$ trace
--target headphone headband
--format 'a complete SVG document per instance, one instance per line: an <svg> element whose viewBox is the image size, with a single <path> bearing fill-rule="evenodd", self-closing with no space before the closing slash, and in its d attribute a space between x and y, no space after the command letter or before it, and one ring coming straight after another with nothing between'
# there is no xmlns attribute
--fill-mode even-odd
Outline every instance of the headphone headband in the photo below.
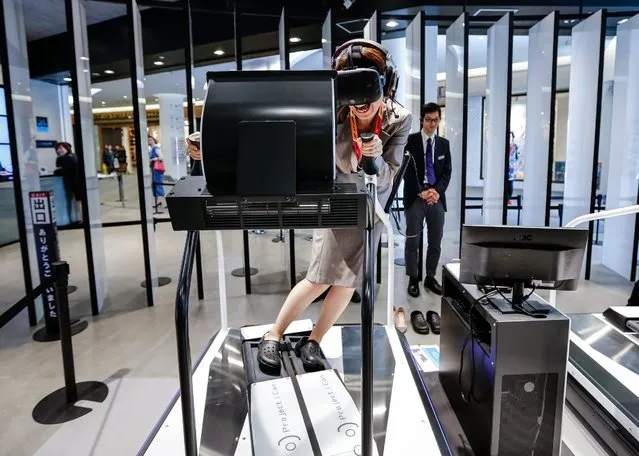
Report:
<svg viewBox="0 0 639 456"><path fill-rule="evenodd" d="M363 48L366 47L377 50L384 55L385 63L385 68L379 69L384 89L384 96L394 99L397 89L399 77L396 67L391 54L385 47L375 41L363 39L353 39L339 46L333 55L332 62L332 68L334 69L346 49L348 52L348 67L353 68L353 47L359 47Z"/></svg>

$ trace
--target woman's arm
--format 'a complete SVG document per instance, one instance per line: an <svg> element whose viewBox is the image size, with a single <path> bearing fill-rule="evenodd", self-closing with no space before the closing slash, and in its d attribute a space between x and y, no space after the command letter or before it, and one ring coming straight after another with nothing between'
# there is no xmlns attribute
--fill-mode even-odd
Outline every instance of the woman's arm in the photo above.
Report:
<svg viewBox="0 0 639 456"><path fill-rule="evenodd" d="M402 162L404 153L412 125L412 115L406 111L403 111L403 115L397 121L398 124L395 130L383 146L383 151L382 156L377 157L375 160L379 170L379 175L377 180L378 192L383 193L392 187L394 179Z"/></svg>

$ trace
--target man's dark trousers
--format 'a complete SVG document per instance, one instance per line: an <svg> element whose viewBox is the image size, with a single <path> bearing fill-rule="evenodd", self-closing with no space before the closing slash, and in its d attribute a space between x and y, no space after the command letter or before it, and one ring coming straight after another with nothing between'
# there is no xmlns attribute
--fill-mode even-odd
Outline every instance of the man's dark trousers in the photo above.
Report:
<svg viewBox="0 0 639 456"><path fill-rule="evenodd" d="M407 226L406 231L405 253L406 269L407 274L413 278L418 278L419 272L419 265L418 250L420 238L420 234L425 218L426 224L428 245L426 259L426 277L435 277L441 254L441 244L443 236L443 231L445 219L445 211L441 200L434 205L430 205L417 196L417 199L405 212Z"/></svg>

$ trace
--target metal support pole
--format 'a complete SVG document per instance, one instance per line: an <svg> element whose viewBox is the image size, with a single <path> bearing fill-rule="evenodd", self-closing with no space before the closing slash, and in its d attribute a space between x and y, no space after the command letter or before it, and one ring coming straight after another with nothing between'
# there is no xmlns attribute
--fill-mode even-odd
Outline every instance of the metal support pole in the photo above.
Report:
<svg viewBox="0 0 639 456"><path fill-rule="evenodd" d="M245 286L245 290L247 295L251 294L251 282L250 275L251 277L250 259L249 244L248 231L244 229L243 234L244 258L244 266Z"/></svg>
<svg viewBox="0 0 639 456"><path fill-rule="evenodd" d="M68 285L69 267L66 262L62 261L53 263L53 272L55 279L55 287L56 293L59 328L62 352L63 366L65 385L67 403L75 403L78 399L74 366L73 359L73 353L71 333L71 327L67 289Z"/></svg>
<svg viewBox="0 0 639 456"><path fill-rule="evenodd" d="M291 289L295 287L296 283L296 276L295 253L295 249L294 230L290 228L289 233L289 244L290 266L290 275Z"/></svg>
<svg viewBox="0 0 639 456"><path fill-rule="evenodd" d="M377 196L376 186L377 182L377 176L371 172L365 176L367 189L371 199L368 206L367 214L368 218L365 234L364 273L364 294L361 307L361 335L362 369L361 411L362 437L361 448L363 456L373 456L373 450L373 338L374 300L374 271L376 255L376 249L374 235L375 203Z"/></svg>
<svg viewBox="0 0 639 456"><path fill-rule="evenodd" d="M382 278L382 247L381 240L378 245L377 252L377 261L376 278L377 284L381 284ZM394 246L392 247L387 247L390 248L394 248Z"/></svg>
<svg viewBox="0 0 639 456"><path fill-rule="evenodd" d="M196 456L198 452L197 445L195 418L194 412L191 352L190 348L188 315L189 303L189 294L195 253L199 239L199 233L195 231L188 231L178 281L178 288L176 298L176 308L175 315L178 358L180 390L183 422L185 456Z"/></svg>

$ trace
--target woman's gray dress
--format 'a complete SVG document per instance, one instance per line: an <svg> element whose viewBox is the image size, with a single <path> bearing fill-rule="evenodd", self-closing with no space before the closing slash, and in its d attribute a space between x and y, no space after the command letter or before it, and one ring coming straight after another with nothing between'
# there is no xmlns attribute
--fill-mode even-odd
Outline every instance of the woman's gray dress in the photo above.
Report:
<svg viewBox="0 0 639 456"><path fill-rule="evenodd" d="M310 263L306 279L314 283L337 285L352 288L362 288L364 249L364 229L355 229L314 229ZM388 200L395 176L401 164L405 148L412 125L412 115L405 109L398 105L387 104L382 125L382 131L379 136L383 144L383 155L376 158L379 174L377 181L378 191L378 198L383 208ZM336 167L338 173L352 173L354 166L354 154L349 121L337 125L336 154ZM379 221L375 226L376 246L379 241L384 226Z"/></svg>

